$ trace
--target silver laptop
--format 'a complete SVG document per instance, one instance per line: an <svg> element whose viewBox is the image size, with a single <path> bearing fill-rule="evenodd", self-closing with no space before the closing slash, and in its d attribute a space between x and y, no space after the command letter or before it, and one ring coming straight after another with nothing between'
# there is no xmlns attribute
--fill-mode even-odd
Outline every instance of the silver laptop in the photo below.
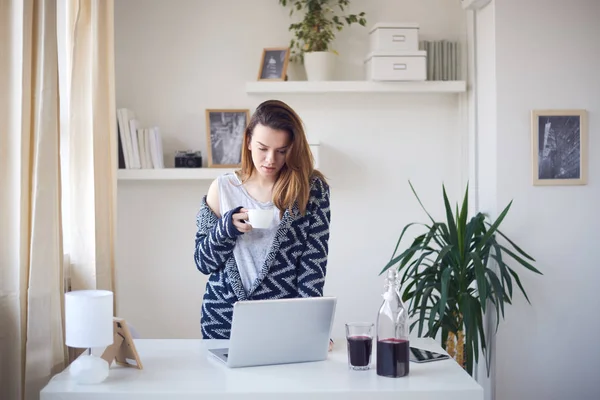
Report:
<svg viewBox="0 0 600 400"><path fill-rule="evenodd" d="M234 304L232 326L228 348L208 349L209 353L230 367L241 367L319 361L327 359L329 342L335 311L336 297L315 297L272 300L239 301Z"/></svg>

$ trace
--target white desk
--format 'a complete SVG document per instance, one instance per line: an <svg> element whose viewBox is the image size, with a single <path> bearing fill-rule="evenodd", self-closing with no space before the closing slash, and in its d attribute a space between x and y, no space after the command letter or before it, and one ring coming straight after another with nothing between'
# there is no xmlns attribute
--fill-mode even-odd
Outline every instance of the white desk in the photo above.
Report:
<svg viewBox="0 0 600 400"><path fill-rule="evenodd" d="M208 355L206 349L212 347L222 347L226 341L208 340L135 340L144 369L140 370L113 365L106 381L97 385L79 385L72 381L67 370L55 376L41 392L40 400L67 400L71 399L90 400L155 400L159 399L178 400L184 399L221 400L273 400L278 399L343 400L431 400L435 399L454 400L482 400L484 396L482 388L451 359L422 364L410 363L410 376L402 378L386 378L378 376L374 368L368 371L352 371L347 368L346 340L338 340L328 359L322 362L230 369ZM411 345L443 353L440 346L431 339L413 339Z"/></svg>

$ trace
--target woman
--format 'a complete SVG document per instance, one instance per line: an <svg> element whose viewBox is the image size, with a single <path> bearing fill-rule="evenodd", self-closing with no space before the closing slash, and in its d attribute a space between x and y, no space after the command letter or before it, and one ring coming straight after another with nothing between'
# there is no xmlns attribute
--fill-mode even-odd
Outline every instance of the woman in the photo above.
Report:
<svg viewBox="0 0 600 400"><path fill-rule="evenodd" d="M322 296L326 273L330 216L330 195L329 188L323 175L313 168L313 160L300 117L287 105L280 101L270 100L259 105L245 130L242 151L241 170L221 176L210 185L207 195L203 198L197 218L197 231L195 243L195 264L202 273L210 275L204 296L201 315L202 338L229 339L234 305L236 301ZM249 209L272 210L272 221L269 228L255 230L248 221Z"/></svg>

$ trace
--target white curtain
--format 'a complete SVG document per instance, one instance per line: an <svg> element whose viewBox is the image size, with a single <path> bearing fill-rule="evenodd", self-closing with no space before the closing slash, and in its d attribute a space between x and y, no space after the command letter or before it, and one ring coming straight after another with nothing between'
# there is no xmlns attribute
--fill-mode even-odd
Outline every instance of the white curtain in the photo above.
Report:
<svg viewBox="0 0 600 400"><path fill-rule="evenodd" d="M68 206L65 210L67 226L65 231L71 265L72 290L91 288L114 290L114 232L116 213L116 199L117 143L114 70L114 25L113 14L114 4L112 0L66 0L68 28L66 44L69 49L67 69L70 84L68 101L69 117L68 126L63 127L69 142L65 150L65 180L69 182L69 193L66 199Z"/></svg>
<svg viewBox="0 0 600 400"><path fill-rule="evenodd" d="M63 259L70 260L73 289L98 288L112 290L114 265L114 235L116 180L116 121L114 101L113 40L113 0L0 0L0 399L38 399L40 389L66 364L63 331ZM64 22L57 33L57 18Z"/></svg>
<svg viewBox="0 0 600 400"><path fill-rule="evenodd" d="M1 189L0 256L0 341L2 347L0 375L0 399L38 398L40 390L51 374L60 370L64 366L65 356L62 322L62 244L59 142L59 107L56 23L56 1L12 1L2 0L0 4L0 39L0 79L2 83L0 91L1 166L0 185Z"/></svg>

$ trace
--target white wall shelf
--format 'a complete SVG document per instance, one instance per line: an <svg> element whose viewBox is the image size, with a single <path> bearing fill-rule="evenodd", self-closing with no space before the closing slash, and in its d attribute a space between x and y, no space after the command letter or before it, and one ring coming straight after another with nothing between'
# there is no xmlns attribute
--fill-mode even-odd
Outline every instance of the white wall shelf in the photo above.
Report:
<svg viewBox="0 0 600 400"><path fill-rule="evenodd" d="M466 81L414 81L392 82L362 81L301 81L271 82L255 81L257 82L246 82L246 92L249 94L272 93L308 93L315 94L338 93L460 93L466 91Z"/></svg>
<svg viewBox="0 0 600 400"><path fill-rule="evenodd" d="M234 169L226 168L164 168L162 169L118 169L117 176L119 181L148 180L212 180L225 173L228 172L234 171Z"/></svg>
<svg viewBox="0 0 600 400"><path fill-rule="evenodd" d="M173 168L151 169L118 169L117 175L118 181L162 180L213 180L225 173L234 171L239 168L211 168L206 167L202 168ZM319 167L319 150L320 146L317 142L309 144L315 163L315 168Z"/></svg>

